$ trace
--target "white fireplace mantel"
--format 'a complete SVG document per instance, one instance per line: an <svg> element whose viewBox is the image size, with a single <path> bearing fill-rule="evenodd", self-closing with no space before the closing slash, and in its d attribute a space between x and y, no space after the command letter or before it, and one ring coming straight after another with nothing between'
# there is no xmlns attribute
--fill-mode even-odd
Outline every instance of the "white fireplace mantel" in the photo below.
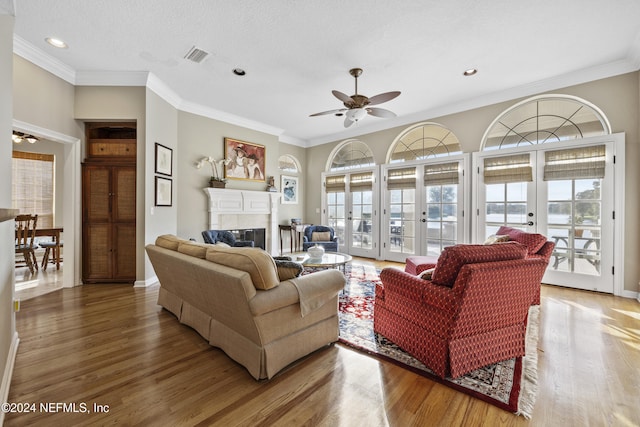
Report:
<svg viewBox="0 0 640 427"><path fill-rule="evenodd" d="M220 215L268 215L267 224L247 224L246 228L264 228L267 230L266 237L266 250L273 255L278 253L278 243L276 237L278 234L278 217L277 213L278 201L282 194L274 192L226 189L207 187L204 190L209 199L208 209L209 213L209 229L219 229L220 221Z"/></svg>

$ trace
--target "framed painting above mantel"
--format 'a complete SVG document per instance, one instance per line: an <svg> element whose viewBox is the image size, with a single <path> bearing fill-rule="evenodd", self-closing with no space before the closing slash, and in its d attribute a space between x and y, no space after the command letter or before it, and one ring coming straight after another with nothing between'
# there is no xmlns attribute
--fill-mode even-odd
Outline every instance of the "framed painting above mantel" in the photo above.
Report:
<svg viewBox="0 0 640 427"><path fill-rule="evenodd" d="M225 178L230 179L254 181L265 182L266 149L264 145L256 144L229 138L224 138L225 158Z"/></svg>

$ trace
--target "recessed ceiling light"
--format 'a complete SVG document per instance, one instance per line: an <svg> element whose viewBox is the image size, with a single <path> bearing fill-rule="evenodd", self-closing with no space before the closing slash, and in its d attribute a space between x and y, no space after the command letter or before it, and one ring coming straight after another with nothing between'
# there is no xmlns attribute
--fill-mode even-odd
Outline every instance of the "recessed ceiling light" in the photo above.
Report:
<svg viewBox="0 0 640 427"><path fill-rule="evenodd" d="M478 71L477 69L473 68L472 68L464 71L463 74L465 76L470 76L475 75Z"/></svg>
<svg viewBox="0 0 640 427"><path fill-rule="evenodd" d="M233 71L234 74L238 76L244 76L246 74L245 70L244 70L240 68L234 68Z"/></svg>
<svg viewBox="0 0 640 427"><path fill-rule="evenodd" d="M55 47L58 48L64 49L68 47L66 43L63 41L59 39L51 37L44 38L46 42Z"/></svg>

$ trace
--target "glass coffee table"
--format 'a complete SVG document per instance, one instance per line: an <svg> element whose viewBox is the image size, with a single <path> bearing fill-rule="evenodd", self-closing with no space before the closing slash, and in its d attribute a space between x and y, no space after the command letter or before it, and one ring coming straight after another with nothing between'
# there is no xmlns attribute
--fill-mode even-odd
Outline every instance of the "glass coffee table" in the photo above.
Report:
<svg viewBox="0 0 640 427"><path fill-rule="evenodd" d="M346 264L352 261L352 257L347 254L336 252L325 252L322 258L311 258L307 252L295 252L287 255L291 257L293 261L299 263L304 267L313 268L341 268L344 273L346 273Z"/></svg>

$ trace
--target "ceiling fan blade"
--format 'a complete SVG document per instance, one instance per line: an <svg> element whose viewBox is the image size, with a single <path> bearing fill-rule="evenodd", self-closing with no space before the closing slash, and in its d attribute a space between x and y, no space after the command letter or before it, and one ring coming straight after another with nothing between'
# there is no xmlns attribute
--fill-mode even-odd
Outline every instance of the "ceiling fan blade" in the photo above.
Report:
<svg viewBox="0 0 640 427"><path fill-rule="evenodd" d="M339 113L346 111L348 110L345 108L340 108L342 109L338 109L330 110L322 112L311 114L310 117L312 117L324 115Z"/></svg>
<svg viewBox="0 0 640 427"><path fill-rule="evenodd" d="M344 127L346 128L350 127L353 123L356 123L348 116L346 116L344 122Z"/></svg>
<svg viewBox="0 0 640 427"><path fill-rule="evenodd" d="M371 115L377 117L386 118L390 118L397 117L397 115L391 111L386 109L374 107L371 108L367 107L366 109L369 115Z"/></svg>
<svg viewBox="0 0 640 427"><path fill-rule="evenodd" d="M391 100L395 98L401 94L401 92L399 91L390 91L392 92L388 92L377 95L369 98L369 102L368 105L375 105L383 103Z"/></svg>
<svg viewBox="0 0 640 427"><path fill-rule="evenodd" d="M353 102L353 99L349 96L339 91L335 90L332 91L332 92L334 96L344 103L349 103Z"/></svg>

